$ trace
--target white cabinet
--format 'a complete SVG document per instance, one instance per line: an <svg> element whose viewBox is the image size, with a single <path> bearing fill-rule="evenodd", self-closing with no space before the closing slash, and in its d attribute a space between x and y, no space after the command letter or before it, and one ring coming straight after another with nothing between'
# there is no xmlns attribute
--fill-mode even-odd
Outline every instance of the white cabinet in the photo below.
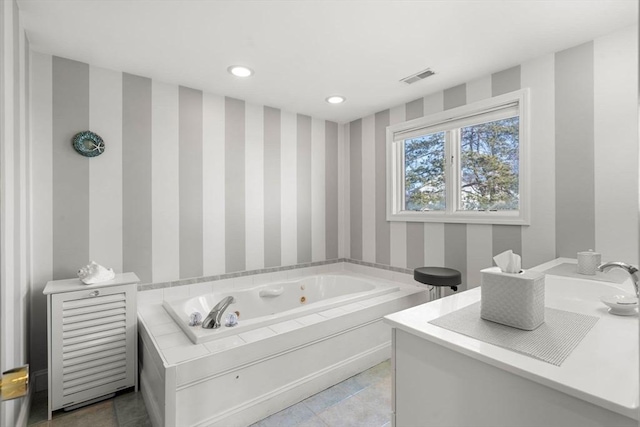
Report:
<svg viewBox="0 0 640 427"><path fill-rule="evenodd" d="M44 292L47 296L48 324L49 400L49 420L52 411L75 406L129 387L137 387L137 337L136 288L139 278L133 273L118 274L113 280L93 285L85 285L78 279L52 281L47 283Z"/></svg>
<svg viewBox="0 0 640 427"><path fill-rule="evenodd" d="M480 287L385 316L385 321L392 329L393 352L392 357L393 380L392 397L395 427L418 426L561 426L592 427L619 426L638 427L638 317L610 315L600 301L600 295L620 293L626 290L613 283L547 274L545 278L545 305L549 308L598 317L598 321L559 367L533 357L434 325L429 322L481 301ZM534 269L542 272L554 264L549 263ZM556 329L552 332L558 337L564 334Z"/></svg>

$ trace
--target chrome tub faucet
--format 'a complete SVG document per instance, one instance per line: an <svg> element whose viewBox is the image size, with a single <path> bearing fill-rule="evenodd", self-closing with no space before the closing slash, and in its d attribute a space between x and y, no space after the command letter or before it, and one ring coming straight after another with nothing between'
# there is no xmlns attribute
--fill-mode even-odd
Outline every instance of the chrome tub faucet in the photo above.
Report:
<svg viewBox="0 0 640 427"><path fill-rule="evenodd" d="M225 311L231 303L235 303L235 298L232 296L228 296L223 299L214 306L202 323L202 328L213 329L218 329L221 325L221 319Z"/></svg>
<svg viewBox="0 0 640 427"><path fill-rule="evenodd" d="M636 297L640 297L639 286L640 278L637 273L638 273L638 269L631 265L627 264L623 262L609 262L601 264L597 267L597 271L606 272L614 268L619 268L624 270L630 275L634 285Z"/></svg>

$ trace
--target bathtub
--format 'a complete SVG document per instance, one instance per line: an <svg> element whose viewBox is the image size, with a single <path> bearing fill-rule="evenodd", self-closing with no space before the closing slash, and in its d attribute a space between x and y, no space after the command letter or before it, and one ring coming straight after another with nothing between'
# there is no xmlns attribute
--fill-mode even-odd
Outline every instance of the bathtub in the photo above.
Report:
<svg viewBox="0 0 640 427"><path fill-rule="evenodd" d="M317 275L288 281L272 283L239 290L229 290L179 300L163 301L163 307L193 343L197 344L237 334L336 307L397 291L399 286L346 275ZM203 320L219 301L228 296L234 297L235 302L226 309L220 329L206 329L199 326L189 326L191 313L200 313ZM224 317L234 311L238 317L238 324L232 327L224 326Z"/></svg>
<svg viewBox="0 0 640 427"><path fill-rule="evenodd" d="M426 302L428 293L423 288L409 285L409 275L401 281L390 281L342 270L322 275L314 275L253 286L247 283L211 284L209 292L202 292L202 284L184 286L183 295L176 295L173 288L164 292L164 299L139 307L138 313L140 337L140 387L153 426L246 426L283 409L389 358L391 353L391 330L381 319L386 315ZM226 311L239 313L239 325L212 330L188 326L189 316L195 311L201 312L204 318L216 303L226 296L233 296L236 301ZM262 281L259 275L254 278L256 282Z"/></svg>

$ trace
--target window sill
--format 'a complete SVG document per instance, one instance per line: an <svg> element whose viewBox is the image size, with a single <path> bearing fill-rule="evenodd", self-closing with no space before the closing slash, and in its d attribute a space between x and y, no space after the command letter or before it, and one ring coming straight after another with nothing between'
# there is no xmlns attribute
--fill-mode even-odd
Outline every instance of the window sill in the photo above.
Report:
<svg viewBox="0 0 640 427"><path fill-rule="evenodd" d="M480 224L501 225L513 225L526 226L530 225L530 221L521 212L517 213L509 212L461 212L456 213L440 212L424 212L402 211L398 213L387 213L387 221L394 222L423 222L446 223Z"/></svg>

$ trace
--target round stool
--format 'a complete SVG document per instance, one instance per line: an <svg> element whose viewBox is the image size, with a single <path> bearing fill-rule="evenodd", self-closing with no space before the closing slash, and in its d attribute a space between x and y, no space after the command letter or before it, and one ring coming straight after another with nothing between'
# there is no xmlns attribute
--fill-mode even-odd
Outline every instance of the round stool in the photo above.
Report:
<svg viewBox="0 0 640 427"><path fill-rule="evenodd" d="M457 286L461 284L461 273L454 269L442 267L421 267L414 269L414 280L426 285L437 287L436 298L440 298L444 297L444 287L450 287L453 291L457 291Z"/></svg>

